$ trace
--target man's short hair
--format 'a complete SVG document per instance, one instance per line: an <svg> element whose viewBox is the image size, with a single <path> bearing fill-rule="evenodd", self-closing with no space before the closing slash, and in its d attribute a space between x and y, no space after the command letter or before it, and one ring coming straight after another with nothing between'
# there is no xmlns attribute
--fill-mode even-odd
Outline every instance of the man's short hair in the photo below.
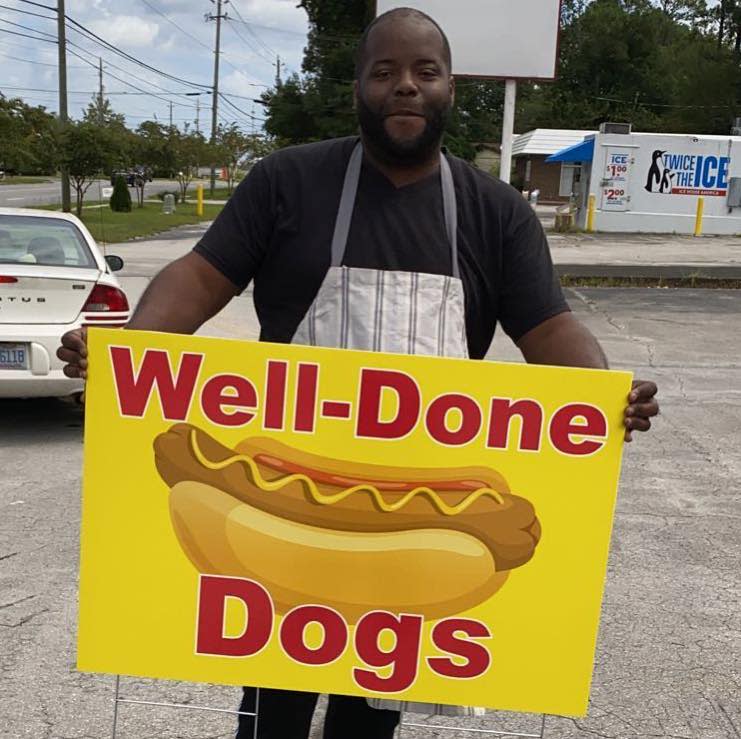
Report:
<svg viewBox="0 0 741 739"><path fill-rule="evenodd" d="M365 60L369 35L374 28L382 22L386 21L390 21L397 17L401 18L414 17L432 24L438 31L442 37L444 60L448 68L448 71L452 71L452 56L450 44L446 34L437 22L431 17L425 13L416 9L406 7L402 7L387 11L376 18L367 26L359 42L356 53L355 75L356 79L360 78Z"/></svg>

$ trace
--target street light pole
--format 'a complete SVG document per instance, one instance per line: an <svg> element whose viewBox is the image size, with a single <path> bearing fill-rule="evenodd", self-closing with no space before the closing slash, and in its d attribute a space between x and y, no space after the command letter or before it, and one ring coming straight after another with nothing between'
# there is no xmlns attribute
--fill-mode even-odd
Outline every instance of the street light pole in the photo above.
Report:
<svg viewBox="0 0 741 739"><path fill-rule="evenodd" d="M58 54L59 107L59 119L63 129L66 125L68 120L67 109L66 50L65 5L64 0L57 0ZM71 212L71 197L68 167L60 165L62 208L64 212Z"/></svg>

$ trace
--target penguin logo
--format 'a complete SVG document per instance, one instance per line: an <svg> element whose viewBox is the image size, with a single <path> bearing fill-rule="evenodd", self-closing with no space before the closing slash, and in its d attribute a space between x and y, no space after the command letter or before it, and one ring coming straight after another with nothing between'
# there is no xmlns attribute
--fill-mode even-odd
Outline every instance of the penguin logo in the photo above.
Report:
<svg viewBox="0 0 741 739"><path fill-rule="evenodd" d="M647 181L645 188L649 193L660 192L665 192L664 188L665 184L670 184L671 177L668 176L669 171L664 165L663 156L666 152L659 150L655 150L652 156L652 163L649 169Z"/></svg>

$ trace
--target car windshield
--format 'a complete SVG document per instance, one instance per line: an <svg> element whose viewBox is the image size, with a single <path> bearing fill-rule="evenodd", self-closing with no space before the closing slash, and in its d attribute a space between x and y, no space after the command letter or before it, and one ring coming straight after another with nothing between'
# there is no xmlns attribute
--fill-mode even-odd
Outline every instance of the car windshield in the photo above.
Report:
<svg viewBox="0 0 741 739"><path fill-rule="evenodd" d="M94 268L97 266L92 254L79 229L72 223L63 219L28 216L0 215L0 264L36 264L50 266Z"/></svg>

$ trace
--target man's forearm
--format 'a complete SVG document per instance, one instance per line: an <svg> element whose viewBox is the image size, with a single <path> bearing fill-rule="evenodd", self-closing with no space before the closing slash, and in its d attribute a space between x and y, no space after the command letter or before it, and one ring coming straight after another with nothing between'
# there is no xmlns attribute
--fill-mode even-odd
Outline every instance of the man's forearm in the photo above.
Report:
<svg viewBox="0 0 741 739"><path fill-rule="evenodd" d="M192 334L206 321L224 307L235 294L236 288L201 257L191 253L173 262L156 275L142 296L133 315L126 328L184 334Z"/></svg>
<svg viewBox="0 0 741 739"><path fill-rule="evenodd" d="M528 363L549 365L608 369L608 361L598 341L590 331L570 313L563 313L545 322L531 331L519 340L517 344Z"/></svg>

